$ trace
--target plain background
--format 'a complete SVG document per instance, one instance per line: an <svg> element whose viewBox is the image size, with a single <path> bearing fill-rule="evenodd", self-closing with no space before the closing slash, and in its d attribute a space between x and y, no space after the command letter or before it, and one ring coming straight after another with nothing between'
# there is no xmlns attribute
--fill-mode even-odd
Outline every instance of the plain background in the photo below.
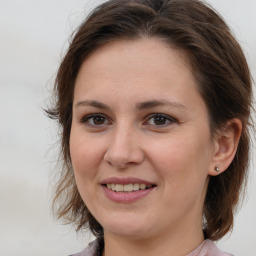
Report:
<svg viewBox="0 0 256 256"><path fill-rule="evenodd" d="M58 133L54 123L46 118L42 110L49 102L52 87L57 68L68 44L69 35L80 23L91 9L102 1L70 0L0 0L0 163L0 256L46 256L64 256L81 250L92 237L88 233L83 237L78 237L72 228L63 226L52 218L50 211L51 192L49 184L55 172L55 167L58 149L57 138ZM256 77L256 0L208 0L212 5L221 13L231 27L243 48L247 57L253 76ZM248 191L242 208L237 215L235 221L235 227L233 233L218 243L222 249L241 256L256 256L256 197L255 152L254 152Z"/></svg>

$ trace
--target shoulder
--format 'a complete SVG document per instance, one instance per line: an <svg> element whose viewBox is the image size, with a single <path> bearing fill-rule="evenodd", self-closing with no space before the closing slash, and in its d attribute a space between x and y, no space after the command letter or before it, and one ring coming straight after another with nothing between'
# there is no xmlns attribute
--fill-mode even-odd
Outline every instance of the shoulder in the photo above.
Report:
<svg viewBox="0 0 256 256"><path fill-rule="evenodd" d="M213 241L209 240L205 240L204 242L199 245L196 249L187 255L188 256L235 256L229 253L220 251Z"/></svg>
<svg viewBox="0 0 256 256"><path fill-rule="evenodd" d="M204 242L200 244L197 248L187 255L188 256L235 256L229 253L220 251L213 241L209 240L205 240ZM103 239L96 239L96 240L90 243L89 244L82 252L70 255L71 256L101 256L101 253L104 246L104 243Z"/></svg>
<svg viewBox="0 0 256 256"><path fill-rule="evenodd" d="M95 254L96 249L97 245L97 240L94 241L90 243L89 244L83 251L75 254L69 255L70 256L94 256Z"/></svg>
<svg viewBox="0 0 256 256"><path fill-rule="evenodd" d="M86 248L81 252L74 254L68 256L101 256L101 252L104 245L103 239L97 239L92 242L90 242Z"/></svg>

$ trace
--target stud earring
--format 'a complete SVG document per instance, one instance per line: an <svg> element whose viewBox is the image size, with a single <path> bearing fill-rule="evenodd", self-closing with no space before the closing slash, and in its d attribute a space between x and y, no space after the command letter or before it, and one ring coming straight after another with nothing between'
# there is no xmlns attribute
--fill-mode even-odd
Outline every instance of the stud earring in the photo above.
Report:
<svg viewBox="0 0 256 256"><path fill-rule="evenodd" d="M214 169L217 173L218 172L220 171L219 166L216 165Z"/></svg>

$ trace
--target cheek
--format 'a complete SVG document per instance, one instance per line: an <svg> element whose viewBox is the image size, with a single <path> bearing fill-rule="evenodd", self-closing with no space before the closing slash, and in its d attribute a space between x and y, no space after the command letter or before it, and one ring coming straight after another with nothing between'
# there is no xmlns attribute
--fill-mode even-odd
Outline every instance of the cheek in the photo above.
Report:
<svg viewBox="0 0 256 256"><path fill-rule="evenodd" d="M163 193L164 194L163 199L164 203L170 211L175 208L178 215L184 210L188 211L194 207L201 209L205 195L205 187L207 184L207 172L209 163L209 159L208 143L202 143L201 140L198 144L198 140L190 139L183 136L180 137L176 136L176 139L171 140L167 143L163 143L161 147L159 145L154 153L154 166L161 178Z"/></svg>
<svg viewBox="0 0 256 256"><path fill-rule="evenodd" d="M79 192L84 202L88 208L92 208L92 203L96 193L95 188L97 184L97 178L99 166L101 159L100 146L98 143L84 135L84 132L79 130L80 129L72 128L70 138L70 152L72 165L77 186Z"/></svg>
<svg viewBox="0 0 256 256"><path fill-rule="evenodd" d="M98 143L96 143L88 138L84 136L83 132L80 132L79 129L73 128L71 129L70 142L70 152L72 164L74 171L76 177L89 177L94 175L94 171L96 166L99 164L101 157L100 147Z"/></svg>
<svg viewBox="0 0 256 256"><path fill-rule="evenodd" d="M156 141L151 143L152 152L151 150L152 160L156 168L164 180L169 179L174 185L178 185L188 183L197 183L196 180L201 179L205 180L207 175L208 168L211 161L211 146L210 141L208 136L200 136L196 136L193 134L188 134L187 136L175 134L174 136L162 141L158 143Z"/></svg>

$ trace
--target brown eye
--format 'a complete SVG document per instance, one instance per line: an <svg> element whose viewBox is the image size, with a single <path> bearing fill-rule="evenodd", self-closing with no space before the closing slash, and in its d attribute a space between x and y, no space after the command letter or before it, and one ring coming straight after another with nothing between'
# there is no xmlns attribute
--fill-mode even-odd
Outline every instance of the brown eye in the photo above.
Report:
<svg viewBox="0 0 256 256"><path fill-rule="evenodd" d="M166 117L162 116L155 116L153 119L154 124L157 125L165 125L167 121Z"/></svg>
<svg viewBox="0 0 256 256"><path fill-rule="evenodd" d="M86 115L83 119L82 117L81 123L82 123L87 126L94 127L99 127L107 125L111 124L110 123L110 122L104 115L96 114L92 114L87 116Z"/></svg>
<svg viewBox="0 0 256 256"><path fill-rule="evenodd" d="M101 116L96 116L92 118L92 121L94 125L101 125L105 123L105 118Z"/></svg>
<svg viewBox="0 0 256 256"><path fill-rule="evenodd" d="M147 121L147 125L148 124L152 126L157 126L162 127L167 126L171 124L176 122L177 121L173 118L167 115L163 114L153 114L151 115L150 115Z"/></svg>

